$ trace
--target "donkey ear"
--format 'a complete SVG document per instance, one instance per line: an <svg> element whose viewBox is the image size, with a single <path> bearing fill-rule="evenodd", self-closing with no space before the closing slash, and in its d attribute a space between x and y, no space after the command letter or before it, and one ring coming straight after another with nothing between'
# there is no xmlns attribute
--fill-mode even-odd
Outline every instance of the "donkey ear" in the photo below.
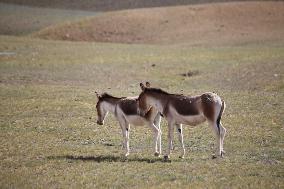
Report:
<svg viewBox="0 0 284 189"><path fill-rule="evenodd" d="M98 99L101 97L95 90L95 93Z"/></svg>
<svg viewBox="0 0 284 189"><path fill-rule="evenodd" d="M146 85L146 87L149 88L150 86L150 84L147 80Z"/></svg>
<svg viewBox="0 0 284 189"><path fill-rule="evenodd" d="M144 91L145 89L145 87L143 83L140 83L141 90Z"/></svg>

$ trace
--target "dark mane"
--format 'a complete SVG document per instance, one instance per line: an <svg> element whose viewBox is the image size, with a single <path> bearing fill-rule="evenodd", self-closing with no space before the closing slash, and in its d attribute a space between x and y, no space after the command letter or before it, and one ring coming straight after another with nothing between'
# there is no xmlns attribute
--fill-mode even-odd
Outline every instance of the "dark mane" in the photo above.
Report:
<svg viewBox="0 0 284 189"><path fill-rule="evenodd" d="M174 96L186 96L183 94L177 94L169 93L161 89L157 88L146 88L145 91L153 92L161 94L169 95Z"/></svg>
<svg viewBox="0 0 284 189"><path fill-rule="evenodd" d="M102 100L111 98L116 99L121 99L126 97L115 97L107 93L105 93L101 94L101 97L100 97Z"/></svg>
<svg viewBox="0 0 284 189"><path fill-rule="evenodd" d="M145 91L153 92L161 94L171 95L171 94L159 88L146 88Z"/></svg>

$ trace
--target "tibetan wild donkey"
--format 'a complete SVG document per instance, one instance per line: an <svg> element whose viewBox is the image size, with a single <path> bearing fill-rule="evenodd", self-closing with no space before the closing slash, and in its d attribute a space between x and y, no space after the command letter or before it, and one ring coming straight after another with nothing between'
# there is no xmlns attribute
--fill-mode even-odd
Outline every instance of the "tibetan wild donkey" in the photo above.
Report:
<svg viewBox="0 0 284 189"><path fill-rule="evenodd" d="M106 93L100 94L102 95L97 94L98 100L96 107L98 116L97 124L102 125L104 124L104 120L108 113L109 112L115 115L120 125L122 131L123 139L123 147L126 149L125 156L129 156L129 140L130 124L135 125L147 125L153 130L154 134L155 156L159 156L161 153L161 134L160 125L161 117L160 113L153 108L149 109L145 115L141 117L138 113L137 100L138 97L125 97L117 98L119 97L114 97Z"/></svg>
<svg viewBox="0 0 284 189"><path fill-rule="evenodd" d="M199 96L195 96L191 97L178 94L170 94L160 89L156 88L152 88L146 87L141 83L140 84L142 91L138 98L139 114L144 115L150 109L154 107L156 109L164 116L168 123L168 149L167 153L164 158L168 159L171 152L171 146L173 138L173 129L174 125L180 125L179 131L181 135L180 141L182 145L182 153L180 157L183 158L185 153L183 141L182 124L192 125L194 126L203 122L207 121L214 131L216 135L217 139L218 150L218 154L222 157L224 153L223 148L223 143L226 130L221 123L221 118L225 108L225 103L217 94L208 92L203 94Z"/></svg>

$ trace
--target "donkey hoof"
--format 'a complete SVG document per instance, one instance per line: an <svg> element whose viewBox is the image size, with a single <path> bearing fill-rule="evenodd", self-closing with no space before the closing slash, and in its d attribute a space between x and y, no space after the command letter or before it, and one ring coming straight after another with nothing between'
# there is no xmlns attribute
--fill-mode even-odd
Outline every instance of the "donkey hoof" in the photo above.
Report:
<svg viewBox="0 0 284 189"><path fill-rule="evenodd" d="M218 157L214 154L212 154L212 159L216 159Z"/></svg>
<svg viewBox="0 0 284 189"><path fill-rule="evenodd" d="M184 159L184 155L182 155L178 157L181 159Z"/></svg>
<svg viewBox="0 0 284 189"><path fill-rule="evenodd" d="M169 161L170 158L169 155L165 155L164 158L165 161Z"/></svg>
<svg viewBox="0 0 284 189"><path fill-rule="evenodd" d="M224 151L221 151L220 155L223 159L225 152Z"/></svg>
<svg viewBox="0 0 284 189"><path fill-rule="evenodd" d="M159 157L160 155L160 153L159 152L155 152L154 155L154 156Z"/></svg>

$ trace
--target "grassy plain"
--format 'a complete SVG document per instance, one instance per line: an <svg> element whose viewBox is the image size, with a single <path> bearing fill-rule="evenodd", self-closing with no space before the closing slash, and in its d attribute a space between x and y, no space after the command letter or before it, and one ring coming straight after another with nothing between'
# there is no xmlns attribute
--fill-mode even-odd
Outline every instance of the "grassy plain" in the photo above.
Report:
<svg viewBox="0 0 284 189"><path fill-rule="evenodd" d="M0 163L0 188L162 188L283 188L283 164L284 150L283 105L284 85L283 81L284 63L284 43L254 43L232 46L206 47L202 46L172 45L163 46L155 45L132 45L97 43L48 41L22 37L0 36ZM153 156L152 133L147 127L131 127L130 137L131 153L128 159L122 158L121 141L121 131L113 116L107 118L105 126L96 125L95 96L94 91L110 93L117 96L129 96L139 94L139 86L140 81L150 81L153 85L174 93L199 94L206 91L215 91L226 100L227 106L222 122L228 131L225 141L226 156L222 159L211 159L214 145L214 135L206 123L196 127L184 127L186 149L187 153L185 159L179 159L180 149L175 135L175 149L170 163L165 163L159 158ZM164 120L162 124L163 138L163 149L165 149L167 128ZM191 77L183 77L186 72L199 73Z"/></svg>

